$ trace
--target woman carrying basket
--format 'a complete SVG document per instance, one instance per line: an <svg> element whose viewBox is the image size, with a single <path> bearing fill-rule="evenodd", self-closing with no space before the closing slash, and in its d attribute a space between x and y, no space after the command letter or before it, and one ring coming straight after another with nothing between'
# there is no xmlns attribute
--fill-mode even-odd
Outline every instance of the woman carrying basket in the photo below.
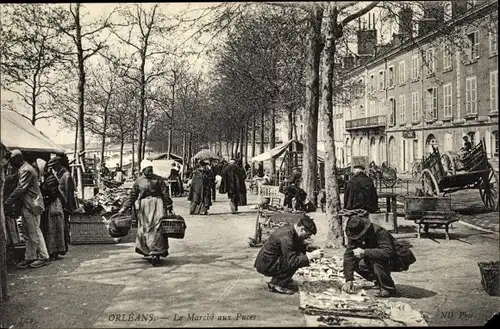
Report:
<svg viewBox="0 0 500 329"><path fill-rule="evenodd" d="M136 241L136 252L145 256L150 256L153 267L159 264L160 257L166 257L168 254L168 239L166 235L162 233L161 226L161 222L163 217L173 210L173 203L169 195L168 187L163 179L159 176L153 174L153 165L151 161L143 160L140 165L141 175L134 184L129 197L124 203L122 209L118 212L121 214L135 203L135 207L137 212L138 226Z"/></svg>

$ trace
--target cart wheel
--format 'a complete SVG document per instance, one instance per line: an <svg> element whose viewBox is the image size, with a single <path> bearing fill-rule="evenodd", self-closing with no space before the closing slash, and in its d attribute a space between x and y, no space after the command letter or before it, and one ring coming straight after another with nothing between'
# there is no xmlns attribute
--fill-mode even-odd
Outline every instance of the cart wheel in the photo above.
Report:
<svg viewBox="0 0 500 329"><path fill-rule="evenodd" d="M422 180L422 185L423 191L426 195L435 196L439 196L440 192L439 187L435 178L433 174L428 169L424 169L421 174Z"/></svg>
<svg viewBox="0 0 500 329"><path fill-rule="evenodd" d="M381 174L384 176L383 179L383 183L386 188L390 188L394 187L397 181L397 176L396 171L392 168L388 168Z"/></svg>
<svg viewBox="0 0 500 329"><path fill-rule="evenodd" d="M481 178L481 182L479 186L479 190L481 198L485 206L490 210L494 211L498 211L498 176L490 162L488 162L489 171L487 175Z"/></svg>
<svg viewBox="0 0 500 329"><path fill-rule="evenodd" d="M422 166L421 162L415 162L412 167L412 178L414 182L419 182L421 179L421 174Z"/></svg>

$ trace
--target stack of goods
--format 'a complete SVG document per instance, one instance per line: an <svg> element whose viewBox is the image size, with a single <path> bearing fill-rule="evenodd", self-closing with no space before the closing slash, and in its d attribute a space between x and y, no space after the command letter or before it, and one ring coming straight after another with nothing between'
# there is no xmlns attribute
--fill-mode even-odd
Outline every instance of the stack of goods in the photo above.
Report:
<svg viewBox="0 0 500 329"><path fill-rule="evenodd" d="M118 181L104 178L101 178L103 185L108 188L116 188L122 185L124 183Z"/></svg>
<svg viewBox="0 0 500 329"><path fill-rule="evenodd" d="M99 193L89 200L79 200L80 206L78 212L90 215L96 214L105 215L115 213L120 209L123 204L124 200L128 197L129 193L129 189L121 188L104 188L104 190Z"/></svg>
<svg viewBox="0 0 500 329"><path fill-rule="evenodd" d="M355 274L355 294L346 294L341 288L344 282L342 259L338 258L325 258L312 262L310 266L298 270L296 275L300 286L300 309L306 316L307 326L396 326L415 325L419 326L426 325L425 321L420 313L412 309L409 305L400 302L396 303L385 300L377 300L365 291L373 287L373 283L367 281Z"/></svg>

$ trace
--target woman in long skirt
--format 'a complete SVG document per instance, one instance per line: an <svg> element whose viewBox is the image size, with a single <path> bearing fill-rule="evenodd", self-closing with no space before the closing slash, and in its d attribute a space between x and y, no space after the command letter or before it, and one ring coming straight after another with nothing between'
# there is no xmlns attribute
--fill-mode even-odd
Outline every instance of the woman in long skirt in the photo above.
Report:
<svg viewBox="0 0 500 329"><path fill-rule="evenodd" d="M153 174L153 165L151 161L143 160L140 165L142 175L136 180L128 198L119 213L123 213L134 204L138 221L138 227L136 241L136 252L147 257L151 260L153 266L157 266L161 257L166 257L168 254L168 239L166 235L162 233L161 227L161 221L163 217L173 210L173 203L169 195L168 187L163 179L159 176Z"/></svg>
<svg viewBox="0 0 500 329"><path fill-rule="evenodd" d="M188 197L188 201L191 201L190 208L190 214L199 215L207 215L209 209L212 204L211 191L211 184L216 182L212 182L212 179L215 180L215 177L211 178L209 166L210 162L207 160L202 160L192 174L192 180L190 188Z"/></svg>

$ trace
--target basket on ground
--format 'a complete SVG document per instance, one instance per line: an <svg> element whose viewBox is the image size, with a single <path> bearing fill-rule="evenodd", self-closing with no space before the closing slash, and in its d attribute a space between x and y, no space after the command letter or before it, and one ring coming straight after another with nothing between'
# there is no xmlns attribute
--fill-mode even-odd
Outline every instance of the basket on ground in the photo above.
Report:
<svg viewBox="0 0 500 329"><path fill-rule="evenodd" d="M83 244L112 244L117 243L117 239L111 237L101 215L91 215L79 213L75 213L71 215L70 221L71 243L72 245Z"/></svg>
<svg viewBox="0 0 500 329"><path fill-rule="evenodd" d="M186 226L184 218L182 216L174 215L170 215L163 218L161 224L161 228L163 233L167 235L167 237L172 238L183 239L185 235Z"/></svg>
<svg viewBox="0 0 500 329"><path fill-rule="evenodd" d="M479 268L481 273L481 283L486 291L490 296L500 296L499 281L499 270L500 262L482 262L478 263Z"/></svg>
<svg viewBox="0 0 500 329"><path fill-rule="evenodd" d="M131 228L132 224L132 220L131 215L123 214L114 214L110 219L108 228L108 232L110 236L114 238L118 238L125 237L129 232Z"/></svg>

